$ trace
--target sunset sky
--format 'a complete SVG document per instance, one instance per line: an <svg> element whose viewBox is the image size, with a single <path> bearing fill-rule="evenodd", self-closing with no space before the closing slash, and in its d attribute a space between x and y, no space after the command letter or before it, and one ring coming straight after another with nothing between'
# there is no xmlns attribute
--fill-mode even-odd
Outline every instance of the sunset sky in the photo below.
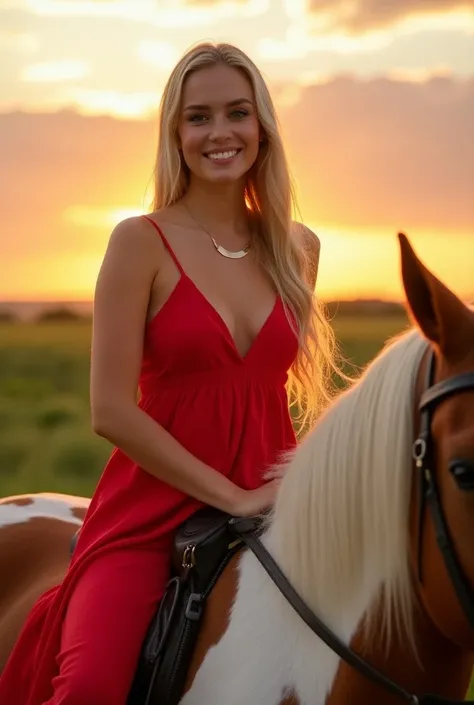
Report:
<svg viewBox="0 0 474 705"><path fill-rule="evenodd" d="M474 299L474 0L0 0L0 300L67 300L90 299L110 232L119 219L148 209L157 130L156 115L162 88L174 63L189 46L201 40L231 41L247 51L264 73L275 99L299 196L301 219L318 233L323 244L318 288L323 298L401 297L396 232L404 229L427 264L460 295Z"/></svg>

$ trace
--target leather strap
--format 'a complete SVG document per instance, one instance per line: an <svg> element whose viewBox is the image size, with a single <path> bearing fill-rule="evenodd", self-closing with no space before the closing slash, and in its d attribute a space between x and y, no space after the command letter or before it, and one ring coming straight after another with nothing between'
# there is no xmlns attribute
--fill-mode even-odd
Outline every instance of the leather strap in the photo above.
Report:
<svg viewBox="0 0 474 705"><path fill-rule="evenodd" d="M474 629L474 593L458 558L443 511L440 494L435 473L435 463L431 433L432 415L439 404L452 395L474 390L474 373L465 373L438 383L434 385L435 363L435 356L433 351L427 368L426 389L421 398L419 406L420 416L420 433L414 445L414 456L419 475L418 540L418 581L423 583L422 566L422 548L424 511L427 502L435 530L437 543L454 589L465 616L471 628Z"/></svg>
<svg viewBox="0 0 474 705"><path fill-rule="evenodd" d="M474 705L474 701L462 701L445 699L433 694L427 694L419 697L409 692L385 676L355 653L350 647L345 644L315 615L289 582L278 565L259 539L256 532L257 524L252 519L235 517L229 520L229 527L238 537L242 539L259 561L276 586L310 629L333 651L343 660L360 673L393 695L412 705L467 705Z"/></svg>
<svg viewBox="0 0 474 705"><path fill-rule="evenodd" d="M469 623L471 628L474 629L474 595L466 576L461 566L454 547L443 512L441 508L441 502L437 485L432 474L429 472L426 479L427 485L426 499L430 508L438 546L443 557L446 568L459 602L463 610L465 616Z"/></svg>
<svg viewBox="0 0 474 705"><path fill-rule="evenodd" d="M465 373L433 385L423 393L420 404L420 410L428 409L438 405L443 400L455 394L474 391L474 373Z"/></svg>

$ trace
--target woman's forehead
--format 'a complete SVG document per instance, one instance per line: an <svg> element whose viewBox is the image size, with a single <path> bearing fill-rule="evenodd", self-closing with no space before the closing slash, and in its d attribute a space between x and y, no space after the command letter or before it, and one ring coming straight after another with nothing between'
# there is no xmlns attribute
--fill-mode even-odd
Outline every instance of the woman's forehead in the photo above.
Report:
<svg viewBox="0 0 474 705"><path fill-rule="evenodd" d="M253 93L251 85L247 77L239 69L223 65L217 65L196 70L188 76L184 84L182 97L183 107L194 104L212 106L225 105L240 100L253 101Z"/></svg>

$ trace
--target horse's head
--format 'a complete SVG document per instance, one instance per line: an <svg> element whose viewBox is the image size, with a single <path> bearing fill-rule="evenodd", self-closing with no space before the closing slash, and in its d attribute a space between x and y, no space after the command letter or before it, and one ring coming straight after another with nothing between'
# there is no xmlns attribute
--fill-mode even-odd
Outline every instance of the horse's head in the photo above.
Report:
<svg viewBox="0 0 474 705"><path fill-rule="evenodd" d="M412 527L414 566L418 579L419 592L425 608L438 629L454 642L474 650L474 312L421 263L404 235L400 235L402 275L410 315L430 344L430 356L425 357L419 380L417 399L417 433L420 437L415 447L415 455L418 459L415 475ZM432 378L428 379L431 361Z"/></svg>

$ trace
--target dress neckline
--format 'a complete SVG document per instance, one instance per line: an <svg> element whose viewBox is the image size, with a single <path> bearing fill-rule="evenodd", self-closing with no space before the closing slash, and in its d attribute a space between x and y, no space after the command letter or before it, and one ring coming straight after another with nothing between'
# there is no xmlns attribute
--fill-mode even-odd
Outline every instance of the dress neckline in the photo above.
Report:
<svg viewBox="0 0 474 705"><path fill-rule="evenodd" d="M239 350L235 341L227 324L221 315L215 307L194 282L184 271L181 271L179 280L162 306L148 322L147 327L152 327L159 318L161 313L169 306L184 284L188 284L208 309L216 320L223 331L234 352L241 362L245 362L256 347L270 324L281 302L281 298L277 293L273 304L268 314L260 328L254 337L247 351L243 353Z"/></svg>

